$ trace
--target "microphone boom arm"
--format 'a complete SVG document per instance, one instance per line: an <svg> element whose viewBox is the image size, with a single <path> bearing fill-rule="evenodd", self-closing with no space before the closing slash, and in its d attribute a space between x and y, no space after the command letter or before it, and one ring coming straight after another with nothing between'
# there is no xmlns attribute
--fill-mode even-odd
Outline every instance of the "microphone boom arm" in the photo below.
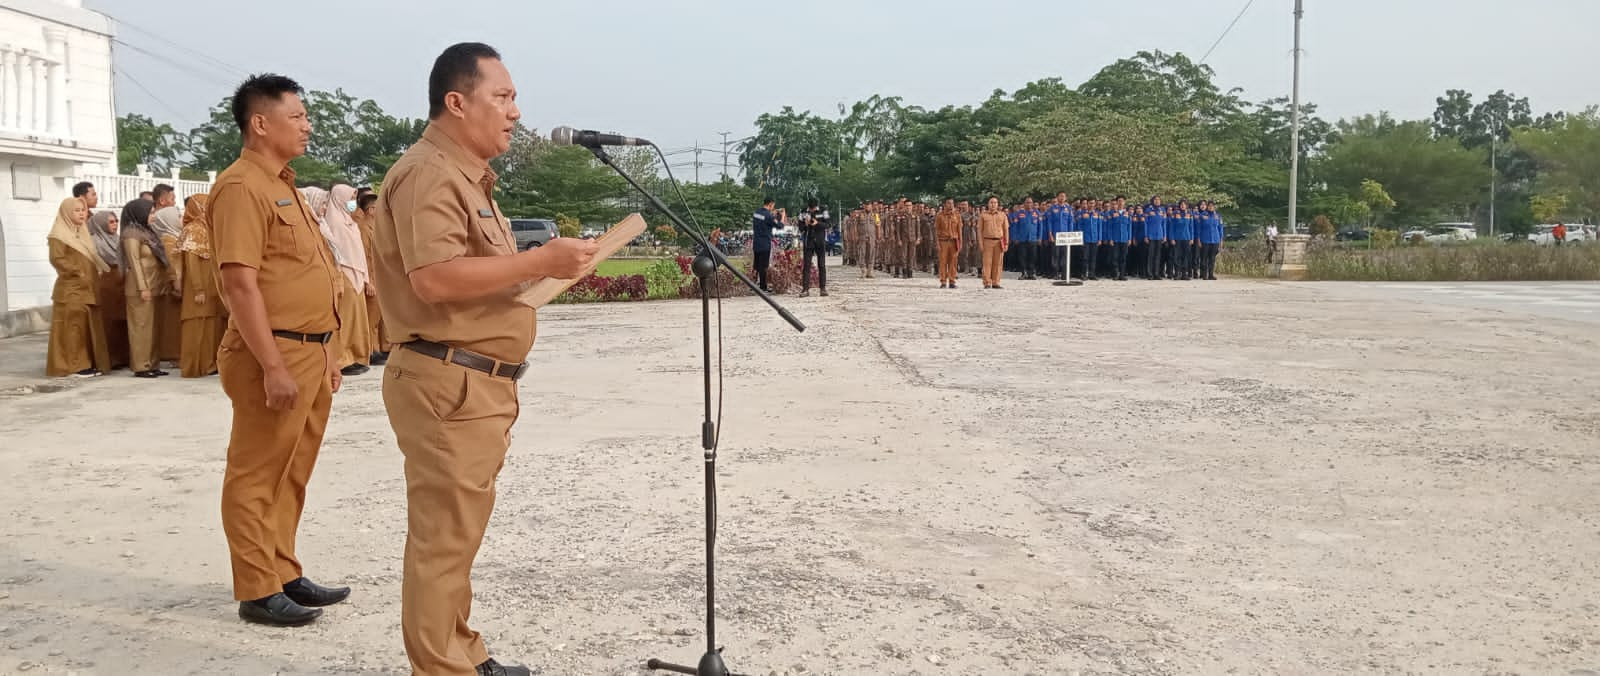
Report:
<svg viewBox="0 0 1600 676"><path fill-rule="evenodd" d="M655 196L646 190L629 175L614 163L608 153L601 146L584 146L592 152L599 161L611 168L655 207L662 212L701 246L706 256L712 260L714 264L725 267L733 276L750 288L753 293L761 298L770 306L789 324L798 331L803 332L806 327L785 308L780 305L766 292L731 264L724 254L696 229L687 224ZM715 277L708 275L702 284Z"/></svg>

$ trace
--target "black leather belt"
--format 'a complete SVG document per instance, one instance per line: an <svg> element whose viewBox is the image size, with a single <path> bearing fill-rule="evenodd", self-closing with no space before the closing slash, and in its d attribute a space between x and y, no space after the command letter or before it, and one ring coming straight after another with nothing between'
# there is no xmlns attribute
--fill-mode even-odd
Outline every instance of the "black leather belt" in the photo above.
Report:
<svg viewBox="0 0 1600 676"><path fill-rule="evenodd" d="M271 334L277 337L302 342L321 343L326 344L331 340L332 334L331 332L315 334L308 334L296 332L273 330Z"/></svg>
<svg viewBox="0 0 1600 676"><path fill-rule="evenodd" d="M469 368L494 376L508 378L514 381L519 380L526 374L529 366L527 362L516 364L504 362L479 354L444 344L422 339L401 343L402 347L423 355Z"/></svg>

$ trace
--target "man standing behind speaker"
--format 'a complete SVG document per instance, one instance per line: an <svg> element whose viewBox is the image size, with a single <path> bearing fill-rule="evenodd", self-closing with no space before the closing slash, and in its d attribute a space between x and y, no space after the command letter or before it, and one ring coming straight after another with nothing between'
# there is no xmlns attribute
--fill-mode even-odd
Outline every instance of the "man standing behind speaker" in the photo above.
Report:
<svg viewBox="0 0 1600 676"><path fill-rule="evenodd" d="M818 286L821 297L827 297L825 261L827 254L827 235L831 225L829 214L824 208L819 207L817 199L813 198L808 200L807 208L799 215L797 226L800 232L803 247L802 270L802 288L801 297L810 296L810 276L812 259L815 258Z"/></svg>

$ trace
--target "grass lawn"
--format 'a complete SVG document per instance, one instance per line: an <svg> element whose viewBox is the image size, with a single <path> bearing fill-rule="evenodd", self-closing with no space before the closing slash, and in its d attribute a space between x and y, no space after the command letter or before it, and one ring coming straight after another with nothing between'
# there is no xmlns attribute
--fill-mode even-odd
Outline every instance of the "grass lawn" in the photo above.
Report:
<svg viewBox="0 0 1600 676"><path fill-rule="evenodd" d="M604 261L599 264L596 272L598 276L607 277L640 274L644 274L647 268L658 259L641 259L619 260L613 259Z"/></svg>

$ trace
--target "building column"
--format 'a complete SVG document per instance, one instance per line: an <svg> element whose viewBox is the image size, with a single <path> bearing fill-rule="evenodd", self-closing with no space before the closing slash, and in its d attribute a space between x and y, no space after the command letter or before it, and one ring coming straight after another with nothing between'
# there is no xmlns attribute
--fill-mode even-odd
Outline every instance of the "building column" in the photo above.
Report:
<svg viewBox="0 0 1600 676"><path fill-rule="evenodd" d="M11 125L12 116L10 110L14 103L15 95L12 90L12 85L14 78L11 50L7 48L0 48L0 128L5 128Z"/></svg>
<svg viewBox="0 0 1600 676"><path fill-rule="evenodd" d="M71 126L68 108L67 74L66 69L67 55L66 30L53 26L45 29L47 52L52 60L47 67L47 79L48 123L42 126L53 136L67 138L71 136Z"/></svg>
<svg viewBox="0 0 1600 676"><path fill-rule="evenodd" d="M27 129L37 132L42 132L47 126L48 108L46 70L48 63L45 59L39 56L34 56L31 63L32 79L32 122Z"/></svg>

